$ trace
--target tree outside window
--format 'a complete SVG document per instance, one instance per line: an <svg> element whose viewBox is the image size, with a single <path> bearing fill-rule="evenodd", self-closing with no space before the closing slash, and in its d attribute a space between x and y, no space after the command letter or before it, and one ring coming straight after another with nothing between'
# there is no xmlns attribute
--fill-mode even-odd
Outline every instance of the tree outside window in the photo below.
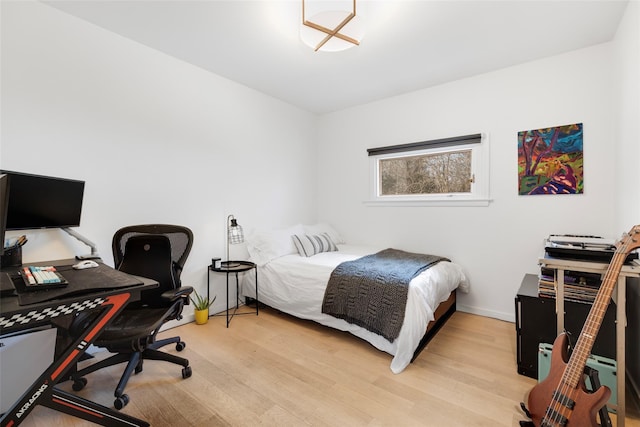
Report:
<svg viewBox="0 0 640 427"><path fill-rule="evenodd" d="M384 159L380 159L380 195L409 195L432 194L463 193L470 193L472 180L471 169L472 150L467 150Z"/></svg>

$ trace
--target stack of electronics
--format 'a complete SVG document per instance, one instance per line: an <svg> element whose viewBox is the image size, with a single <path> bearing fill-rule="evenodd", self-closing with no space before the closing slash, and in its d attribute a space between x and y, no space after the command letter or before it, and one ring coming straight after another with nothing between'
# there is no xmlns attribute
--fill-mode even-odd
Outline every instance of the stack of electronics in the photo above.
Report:
<svg viewBox="0 0 640 427"><path fill-rule="evenodd" d="M545 242L545 251L547 256L555 258L569 259L592 262L608 263L611 261L616 250L615 244L615 240L595 236L571 235L550 235ZM634 251L627 256L625 262L627 264L638 258L638 253Z"/></svg>
<svg viewBox="0 0 640 427"><path fill-rule="evenodd" d="M594 236L572 235L550 235L545 241L545 252L548 257L590 262L609 263L616 251L615 240ZM600 274L577 271L564 271L564 286L565 299L576 302L592 303L595 299L601 284L601 278ZM542 267L539 277L539 297L556 298L556 270ZM639 257L635 251L626 256L625 263L630 263Z"/></svg>

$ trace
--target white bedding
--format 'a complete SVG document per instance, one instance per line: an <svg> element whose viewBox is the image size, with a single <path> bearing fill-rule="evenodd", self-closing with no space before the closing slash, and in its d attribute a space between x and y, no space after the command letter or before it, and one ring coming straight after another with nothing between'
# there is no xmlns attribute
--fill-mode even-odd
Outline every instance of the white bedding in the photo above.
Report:
<svg viewBox="0 0 640 427"><path fill-rule="evenodd" d="M377 348L394 356L390 367L393 373L400 373L408 366L429 322L434 319L434 311L439 304L447 299L452 291L457 288L463 292L468 292L469 284L460 266L450 262L441 262L421 273L410 282L404 322L398 337L393 343L384 338L361 327L322 313L321 308L325 290L331 272L339 263L377 252L377 248L347 245L338 245L339 251L321 253L307 258L296 254L286 255L272 260L258 267L259 301L279 310L300 318L312 320L324 325L351 333L367 341ZM244 275L242 291L243 296L255 297L255 275Z"/></svg>

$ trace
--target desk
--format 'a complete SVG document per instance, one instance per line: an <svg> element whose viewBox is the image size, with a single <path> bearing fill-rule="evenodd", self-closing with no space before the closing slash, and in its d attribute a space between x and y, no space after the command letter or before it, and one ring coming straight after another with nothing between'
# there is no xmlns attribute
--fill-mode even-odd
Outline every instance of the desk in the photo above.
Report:
<svg viewBox="0 0 640 427"><path fill-rule="evenodd" d="M65 277L69 283L65 291L57 290L60 296L53 299L26 304L16 296L3 296L0 300L0 334L24 330L48 323L60 316L95 310L101 312L87 329L65 349L58 354L56 359L11 408L0 419L0 426L17 426L22 422L36 405L42 405L61 412L105 426L150 426L147 422L127 415L71 394L55 387L56 383L65 378L65 373L72 368L99 334L128 303L139 299L141 291L159 286L157 282L144 278L127 275L102 264L96 269L63 271L62 266L70 266L76 260L62 260L37 263L41 265L54 265ZM13 273L16 270L4 269L1 271ZM92 280L77 280L84 277Z"/></svg>
<svg viewBox="0 0 640 427"><path fill-rule="evenodd" d="M219 268L212 265L208 266L207 285L207 298L209 298L209 292L210 282L209 277L211 271L219 273L226 273L226 298L227 302L226 309L226 327L228 328L232 319L236 314L241 315L254 313L237 313L238 308L239 288L239 282L238 273L253 270L255 271L256 287L256 310L255 314L259 315L258 290L258 280L257 267L255 263L248 261L224 261ZM235 274L236 284L236 299L234 311L230 316L229 312L230 310L229 303L229 274L233 273Z"/></svg>
<svg viewBox="0 0 640 427"><path fill-rule="evenodd" d="M617 423L619 427L623 427L626 415L625 394L626 366L626 344L625 329L627 325L626 308L626 279L632 277L640 278L640 265L635 261L631 264L622 266L616 285L617 290L612 296L616 303L616 362L618 375L617 390ZM556 292L557 334L561 333L564 329L565 302L564 297L564 271L577 271L604 274L607 270L610 264L547 257L539 258L539 264L544 267L556 270Z"/></svg>

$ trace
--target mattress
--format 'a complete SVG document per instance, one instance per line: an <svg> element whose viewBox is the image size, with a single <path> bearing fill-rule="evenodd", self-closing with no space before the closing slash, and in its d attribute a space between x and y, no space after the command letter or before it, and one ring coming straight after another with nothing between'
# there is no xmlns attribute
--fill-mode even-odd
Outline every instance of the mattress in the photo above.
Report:
<svg viewBox="0 0 640 427"><path fill-rule="evenodd" d="M303 257L297 254L284 255L258 267L258 300L263 303L276 309L299 318L314 321L326 326L350 333L368 342L378 349L394 356L390 368L393 373L400 373L409 365L414 353L426 331L427 324L434 319L434 313L438 305L447 299L452 291L457 290L464 292L469 292L469 283L460 265L452 262L442 261L421 273L410 282L404 321L398 337L392 342L361 327L322 313L321 308L325 290L330 274L339 263L356 259L362 256L378 252L377 248L349 245L338 245L338 251L320 253L310 257ZM255 275L244 275L241 294L255 299Z"/></svg>

